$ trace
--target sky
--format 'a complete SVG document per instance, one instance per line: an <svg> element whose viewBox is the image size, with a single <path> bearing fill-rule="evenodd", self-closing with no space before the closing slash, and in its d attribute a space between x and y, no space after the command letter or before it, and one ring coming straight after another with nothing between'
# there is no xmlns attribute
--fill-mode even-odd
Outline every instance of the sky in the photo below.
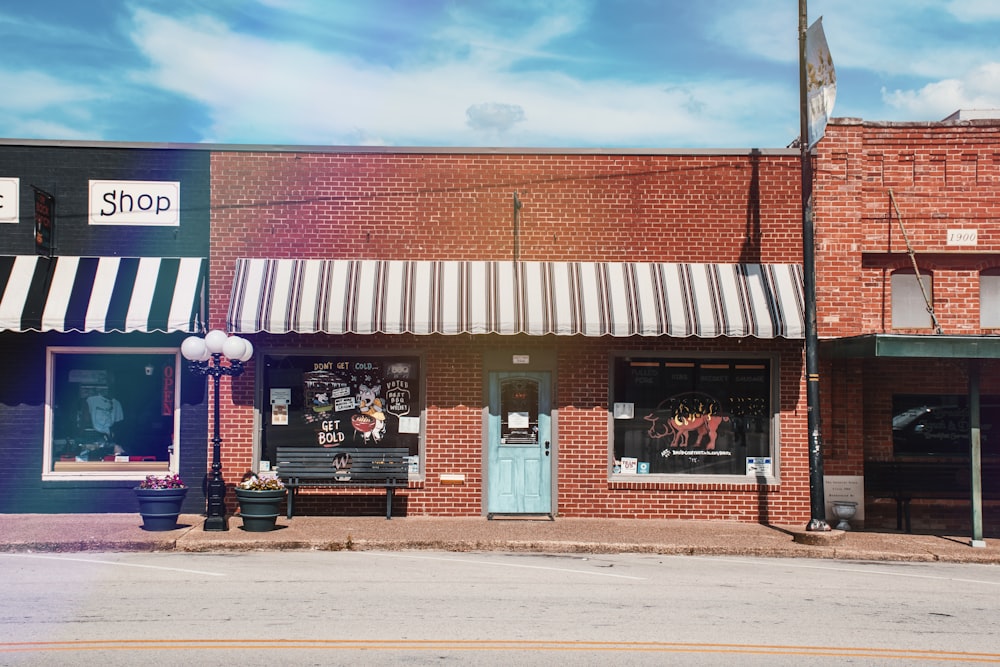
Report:
<svg viewBox="0 0 1000 667"><path fill-rule="evenodd" d="M797 0L0 0L0 138L91 141L346 146L629 148L783 148L799 135ZM1000 0L810 0L807 22L821 18L838 79L834 116L889 121L939 121L958 109L1000 109Z"/></svg>

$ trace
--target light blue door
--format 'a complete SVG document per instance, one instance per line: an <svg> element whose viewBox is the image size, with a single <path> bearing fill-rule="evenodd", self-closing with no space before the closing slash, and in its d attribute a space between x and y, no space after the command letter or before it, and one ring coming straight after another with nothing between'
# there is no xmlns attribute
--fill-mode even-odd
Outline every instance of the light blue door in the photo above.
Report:
<svg viewBox="0 0 1000 667"><path fill-rule="evenodd" d="M546 372L491 372L489 378L489 395L487 507L487 514L551 514L552 451L550 413L550 374Z"/></svg>

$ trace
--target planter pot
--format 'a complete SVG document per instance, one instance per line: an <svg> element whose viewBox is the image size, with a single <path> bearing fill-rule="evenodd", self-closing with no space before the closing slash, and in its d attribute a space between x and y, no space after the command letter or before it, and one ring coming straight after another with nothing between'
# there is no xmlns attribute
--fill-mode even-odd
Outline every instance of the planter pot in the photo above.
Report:
<svg viewBox="0 0 1000 667"><path fill-rule="evenodd" d="M243 520L243 529L249 532L267 532L275 529L276 520L280 512L281 504L287 494L285 489L258 491L241 489L237 488L235 492L240 508L240 515Z"/></svg>
<svg viewBox="0 0 1000 667"><path fill-rule="evenodd" d="M178 518L181 511L181 506L188 490L187 486L182 488L160 489L149 489L135 488L134 490L139 503L139 512L143 520L142 529L150 531L167 531L177 528Z"/></svg>
<svg viewBox="0 0 1000 667"><path fill-rule="evenodd" d="M853 518L857 510L857 502L835 501L833 507L833 513L836 518L840 520L835 529L848 531L852 529L849 523L849 519Z"/></svg>

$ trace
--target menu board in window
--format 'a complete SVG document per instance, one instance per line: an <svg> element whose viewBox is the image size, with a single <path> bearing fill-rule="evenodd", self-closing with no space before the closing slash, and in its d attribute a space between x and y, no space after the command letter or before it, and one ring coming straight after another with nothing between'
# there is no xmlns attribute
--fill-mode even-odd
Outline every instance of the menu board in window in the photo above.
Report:
<svg viewBox="0 0 1000 667"><path fill-rule="evenodd" d="M295 355L266 357L265 385L264 458L272 461L277 446L356 447L407 447L412 455L418 455L422 393L420 379L420 358L415 356L332 355Z"/></svg>

